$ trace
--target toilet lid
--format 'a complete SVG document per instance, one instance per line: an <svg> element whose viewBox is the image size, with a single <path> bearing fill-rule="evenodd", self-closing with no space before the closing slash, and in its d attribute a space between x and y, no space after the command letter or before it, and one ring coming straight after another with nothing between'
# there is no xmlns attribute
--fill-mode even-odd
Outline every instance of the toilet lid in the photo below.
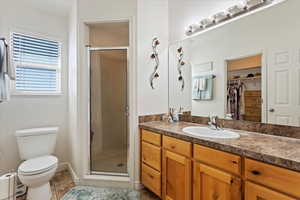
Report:
<svg viewBox="0 0 300 200"><path fill-rule="evenodd" d="M41 173L47 171L51 169L57 165L58 160L55 156L47 155L49 156L44 156L27 160L20 165L19 168L19 172L23 174L36 174Z"/></svg>

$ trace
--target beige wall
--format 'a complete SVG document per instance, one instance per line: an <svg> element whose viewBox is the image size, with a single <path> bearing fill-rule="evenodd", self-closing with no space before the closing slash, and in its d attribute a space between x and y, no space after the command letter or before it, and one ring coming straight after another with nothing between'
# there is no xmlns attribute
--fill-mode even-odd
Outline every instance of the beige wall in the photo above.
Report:
<svg viewBox="0 0 300 200"><path fill-rule="evenodd" d="M89 25L90 29L90 36L89 34L90 41L90 45L93 46L102 47L123 46L129 46L129 23L127 22L118 22L114 23L104 23Z"/></svg>

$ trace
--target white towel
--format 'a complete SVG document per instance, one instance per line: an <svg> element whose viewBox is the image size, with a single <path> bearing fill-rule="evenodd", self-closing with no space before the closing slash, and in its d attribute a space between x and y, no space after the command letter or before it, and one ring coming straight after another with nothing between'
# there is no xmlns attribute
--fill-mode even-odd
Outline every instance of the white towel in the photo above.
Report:
<svg viewBox="0 0 300 200"><path fill-rule="evenodd" d="M203 91L206 90L206 78L200 78L198 81L198 85L199 83L198 88L199 91Z"/></svg>
<svg viewBox="0 0 300 200"><path fill-rule="evenodd" d="M195 79L193 85L193 89L196 91L198 91L198 85L199 87L198 79Z"/></svg>

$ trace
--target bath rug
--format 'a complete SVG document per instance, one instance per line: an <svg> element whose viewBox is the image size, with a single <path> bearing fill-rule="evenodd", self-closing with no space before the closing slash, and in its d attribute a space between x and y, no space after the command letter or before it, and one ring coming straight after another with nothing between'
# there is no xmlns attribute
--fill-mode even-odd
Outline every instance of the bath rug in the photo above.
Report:
<svg viewBox="0 0 300 200"><path fill-rule="evenodd" d="M69 191L63 196L62 200L140 200L140 193L137 191L130 189L109 188L102 188L86 186L76 186Z"/></svg>

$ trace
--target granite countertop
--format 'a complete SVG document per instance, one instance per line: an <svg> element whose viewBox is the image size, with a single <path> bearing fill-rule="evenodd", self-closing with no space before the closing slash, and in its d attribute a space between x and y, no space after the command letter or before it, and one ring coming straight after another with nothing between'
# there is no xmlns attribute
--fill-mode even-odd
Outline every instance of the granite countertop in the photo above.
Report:
<svg viewBox="0 0 300 200"><path fill-rule="evenodd" d="M240 138L236 139L216 139L200 137L191 136L187 134L182 131L183 128L189 126L206 126L199 124L184 122L180 122L172 123L160 121L153 121L151 122L140 123L139 127L148 130L159 133L163 135L169 136L216 149L240 155L249 158L264 162L300 172L300 139L297 139L279 136L268 135L259 133L243 131L239 130L227 129L229 130L237 132L240 134Z"/></svg>

